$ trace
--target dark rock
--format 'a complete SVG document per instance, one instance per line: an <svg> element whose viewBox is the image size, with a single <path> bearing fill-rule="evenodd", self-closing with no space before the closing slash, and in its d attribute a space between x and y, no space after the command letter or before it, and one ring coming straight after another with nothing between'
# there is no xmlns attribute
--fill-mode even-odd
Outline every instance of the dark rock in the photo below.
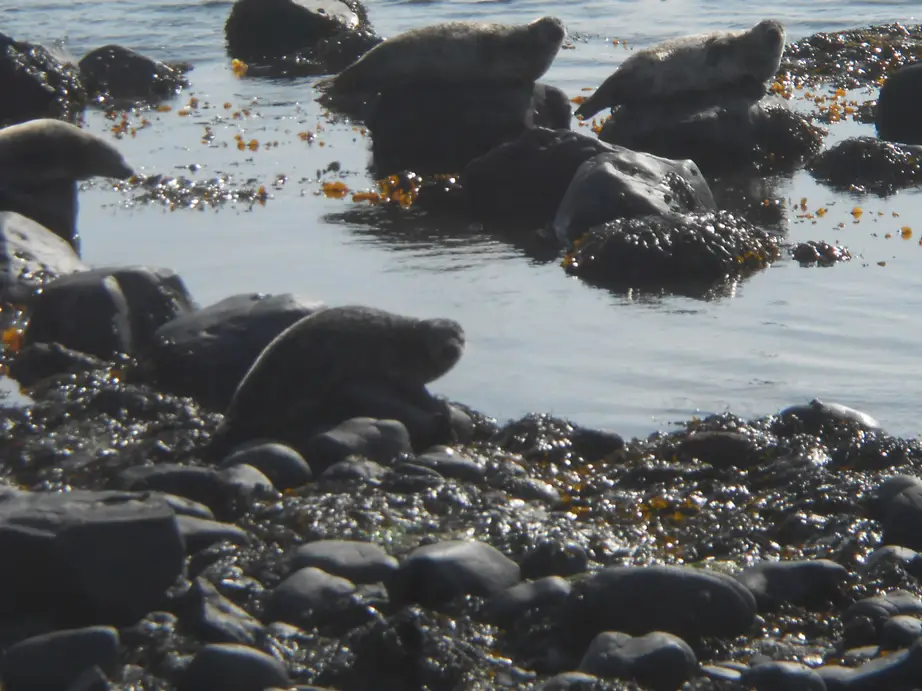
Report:
<svg viewBox="0 0 922 691"><path fill-rule="evenodd" d="M445 484L446 480L439 472L431 468L407 462L398 464L389 470L382 483L383 489L390 492L405 494L415 494L438 488Z"/></svg>
<svg viewBox="0 0 922 691"><path fill-rule="evenodd" d="M311 459L312 468L321 473L331 466L351 456L360 456L384 465L391 465L399 455L412 452L409 434L405 426L397 420L378 420L364 417L350 419L312 438L308 444L305 455Z"/></svg>
<svg viewBox="0 0 922 691"><path fill-rule="evenodd" d="M922 670L922 642L918 641L907 650L902 650L866 663L856 668L848 668L835 665L828 665L817 668L816 672L822 679L825 684L826 691L871 691L897 689L911 689L917 684Z"/></svg>
<svg viewBox="0 0 922 691"><path fill-rule="evenodd" d="M880 636L880 632L887 620L898 615L922 615L922 600L911 593L899 589L888 593L859 600L848 607L841 616L845 629L845 644L851 647L878 643Z"/></svg>
<svg viewBox="0 0 922 691"><path fill-rule="evenodd" d="M80 675L71 685L67 687L67 691L110 691L111 686L105 673L97 666L93 666Z"/></svg>
<svg viewBox="0 0 922 691"><path fill-rule="evenodd" d="M756 691L826 691L826 686L821 676L814 670L801 663L781 661L772 661L754 666L742 674L741 683L745 688L750 688Z"/></svg>
<svg viewBox="0 0 922 691"><path fill-rule="evenodd" d="M863 430L880 430L880 424L873 418L862 412L837 403L826 403L814 398L810 403L793 405L783 410L779 414L783 421L789 422L789 418L796 418L803 430L809 433L818 433L825 425L838 426L853 426Z"/></svg>
<svg viewBox="0 0 922 691"><path fill-rule="evenodd" d="M841 261L847 261L851 259L851 252L845 247L837 244L833 245L823 241L815 241L811 240L794 246L791 250L792 258L804 265L813 264L824 266L830 266Z"/></svg>
<svg viewBox="0 0 922 691"><path fill-rule="evenodd" d="M78 183L72 179L34 181L12 178L3 181L0 185L0 211L15 212L43 226L65 241L76 251L80 246L77 222L79 208L78 197Z"/></svg>
<svg viewBox="0 0 922 691"><path fill-rule="evenodd" d="M915 477L895 476L887 480L877 491L872 503L883 526L884 543L922 550L922 484ZM902 481L905 477L907 486L903 486Z"/></svg>
<svg viewBox="0 0 922 691"><path fill-rule="evenodd" d="M602 677L611 677L623 679L636 679L639 683L656 691L674 691L694 675L698 665L696 656L688 644L680 638L668 633L655 632L636 638L617 632L602 632L594 638L579 665L579 671Z"/></svg>
<svg viewBox="0 0 922 691"><path fill-rule="evenodd" d="M509 218L522 223L544 225L553 219L576 171L585 161L599 154L613 152L614 148L598 139L565 129L552 129L538 127L527 130L516 139L495 148L470 162L464 169L462 179L473 214L481 218Z"/></svg>
<svg viewBox="0 0 922 691"><path fill-rule="evenodd" d="M541 608L558 604L567 598L571 591L571 584L558 576L550 576L533 581L520 583L498 593L489 599L485 605L483 612L487 619L496 623L501 626L508 626L529 610Z"/></svg>
<svg viewBox="0 0 922 691"><path fill-rule="evenodd" d="M195 306L181 278L171 270L142 267L93 269L62 277L46 285L36 300L25 336L26 343L56 342L73 349L106 358L111 358L120 353L134 354L150 346L156 329L175 317L193 311Z"/></svg>
<svg viewBox="0 0 922 691"><path fill-rule="evenodd" d="M8 366L9 376L15 380L23 387L30 387L42 380L59 374L75 374L107 369L107 363L97 357L66 348L56 343L41 343L27 346L17 353Z"/></svg>
<svg viewBox="0 0 922 691"><path fill-rule="evenodd" d="M17 554L16 559L6 561L0 571L0 616L9 617L32 612L47 612L62 621L73 624L130 623L157 607L167 590L183 572L184 547L172 509L161 498L114 492L73 491L61 494L13 492L0 496L0 543L7 554Z"/></svg>
<svg viewBox="0 0 922 691"><path fill-rule="evenodd" d="M697 431L684 437L680 443L679 450L680 457L684 460L696 459L700 461L722 469L728 467L747 468L758 463L761 459L760 449L754 440L742 433L725 431Z"/></svg>
<svg viewBox="0 0 922 691"><path fill-rule="evenodd" d="M44 117L74 121L84 109L87 97L77 66L63 63L45 47L15 40L0 33L0 92L7 94L15 94L15 98L6 98L0 109L0 127Z"/></svg>
<svg viewBox="0 0 922 691"><path fill-rule="evenodd" d="M88 52L78 63L83 82L91 98L101 101L134 102L153 103L176 95L189 85L180 69L142 55L133 50L117 45L107 45Z"/></svg>
<svg viewBox="0 0 922 691"><path fill-rule="evenodd" d="M163 499L173 510L179 516L188 516L212 521L215 518L213 512L205 505L186 498L166 493L156 492L155 495Z"/></svg>
<svg viewBox="0 0 922 691"><path fill-rule="evenodd" d="M412 170L419 174L460 173L470 161L517 137L532 127L569 128L572 113L567 95L557 88L538 83L521 85L455 85L416 87L385 91L376 100L367 120L367 124L373 136L372 147L375 175L380 178L404 170Z"/></svg>
<svg viewBox="0 0 922 691"><path fill-rule="evenodd" d="M897 615L887 620L880 629L880 650L895 650L911 646L914 642L922 637L922 622L919 618L902 615Z"/></svg>
<svg viewBox="0 0 922 691"><path fill-rule="evenodd" d="M221 476L229 485L233 487L243 496L251 497L257 495L274 495L278 496L278 492L269 478L259 470L247 464L237 464L228 467L221 471Z"/></svg>
<svg viewBox="0 0 922 691"><path fill-rule="evenodd" d="M152 466L139 466L127 469L119 475L118 483L121 488L135 491L156 490L186 498L205 505L219 518L231 515L235 504L240 498L241 492L227 476L226 472L207 467L172 464L160 464Z"/></svg>
<svg viewBox="0 0 922 691"><path fill-rule="evenodd" d="M398 561L374 543L343 540L320 540L298 546L289 556L290 569L297 570L307 567L314 567L357 584L374 583L387 580L398 568Z"/></svg>
<svg viewBox="0 0 922 691"><path fill-rule="evenodd" d="M357 587L349 580L333 575L314 567L305 567L295 572L273 589L265 603L264 620L269 621L276 621L289 623L307 629L317 623L317 617L333 610L338 601L353 594Z"/></svg>
<svg viewBox="0 0 922 691"><path fill-rule="evenodd" d="M472 540L451 540L421 546L409 553L387 585L390 598L395 604L418 603L425 607L434 607L448 602L461 595L491 596L516 584L521 579L519 566L496 549L488 544Z"/></svg>
<svg viewBox="0 0 922 691"><path fill-rule="evenodd" d="M215 410L225 410L236 388L263 349L288 326L322 307L322 303L303 300L290 294L270 295L252 293L232 296L198 311L179 316L156 330L150 354L151 364L157 384L170 392L195 398L200 404Z"/></svg>
<svg viewBox="0 0 922 691"><path fill-rule="evenodd" d="M214 691L218 689L225 691L260 691L272 687L289 688L291 684L285 667L279 660L261 651L238 644L210 644L201 649L195 656L177 685L178 691Z"/></svg>
<svg viewBox="0 0 922 691"><path fill-rule="evenodd" d="M576 453L588 462L594 462L605 459L611 454L624 448L624 439L616 433L608 431L581 427L576 424L571 434L571 442Z"/></svg>
<svg viewBox="0 0 922 691"><path fill-rule="evenodd" d="M711 190L693 160L670 160L618 147L615 151L599 154L582 163L575 173L557 211L552 226L558 241L565 246L569 246L591 228L615 219L652 215L677 218L688 212L709 212L717 209Z"/></svg>
<svg viewBox="0 0 922 691"><path fill-rule="evenodd" d="M460 481L476 483L484 480L485 468L470 458L460 454L454 448L442 446L436 446L417 456L411 461L414 465L431 468L447 479L455 479Z"/></svg>
<svg viewBox="0 0 922 691"><path fill-rule="evenodd" d="M871 570L880 565L891 563L900 564L909 573L917 578L922 577L922 557L914 550L904 547L892 545L887 545L876 549L865 559L864 566L865 570Z"/></svg>
<svg viewBox="0 0 922 691"><path fill-rule="evenodd" d="M897 474L886 478L873 492L867 502L869 514L878 520L884 521L891 508L892 502L903 492L909 489L922 488L922 479L912 475Z"/></svg>
<svg viewBox="0 0 922 691"><path fill-rule="evenodd" d="M566 672L557 675L547 680L538 687L535 691L593 691L598 688L600 681L598 677L580 672Z"/></svg>
<svg viewBox="0 0 922 691"><path fill-rule="evenodd" d="M753 99L733 94L715 96L708 94L678 102L672 100L620 107L602 127L599 137L602 141L672 159L691 159L708 175L743 169L764 173L793 170L818 153L826 131L810 122L804 115L790 110L783 98L773 95L764 96L764 91Z"/></svg>
<svg viewBox="0 0 922 691"><path fill-rule="evenodd" d="M56 279L88 268L80 259L71 245L50 230L26 217L14 212L0 211L0 297L4 302L17 303L28 302L39 287Z"/></svg>
<svg viewBox="0 0 922 691"><path fill-rule="evenodd" d="M224 468L245 464L257 469L270 479L275 488L281 491L302 486L312 480L312 470L302 456L296 451L285 445L271 442L256 443L245 445L224 459L221 464Z"/></svg>
<svg viewBox="0 0 922 691"><path fill-rule="evenodd" d="M521 573L522 577L528 579L535 579L555 575L565 577L582 573L588 569L589 558L585 548L577 544L560 543L555 541L546 540L539 543L532 549L525 553L520 561Z"/></svg>
<svg viewBox="0 0 922 691"><path fill-rule="evenodd" d="M182 619L183 626L188 628L208 643L235 643L245 645L255 645L263 630L263 625L244 610L220 594L216 588L205 579L196 578L185 598Z"/></svg>
<svg viewBox="0 0 922 691"><path fill-rule="evenodd" d="M390 471L383 466L367 459L355 457L350 457L332 465L325 470L318 479L320 488L326 491L348 484L358 483L378 485Z"/></svg>
<svg viewBox="0 0 922 691"><path fill-rule="evenodd" d="M190 516L177 516L177 522L185 543L187 553L192 554L206 548L215 543L225 541L244 546L250 542L251 536L244 530L236 525Z"/></svg>
<svg viewBox="0 0 922 691"><path fill-rule="evenodd" d="M922 91L922 63L916 63L899 68L889 76L881 88L877 99L878 103L875 123L878 135L882 139L909 144L922 144L922 127L919 122L919 114L915 106Z"/></svg>
<svg viewBox="0 0 922 691"><path fill-rule="evenodd" d="M760 611L767 611L786 603L798 606L811 606L837 599L840 595L840 587L848 576L848 569L827 559L815 559L802 561L763 561L743 570L736 578L753 593Z"/></svg>
<svg viewBox="0 0 922 691"><path fill-rule="evenodd" d="M744 277L766 267L781 254L777 237L732 214L720 211L707 214L691 214L678 218L648 216L617 220L592 228L564 261L566 271L594 284L618 291L634 288L644 288L675 291L692 296L703 296L724 281Z"/></svg>
<svg viewBox="0 0 922 691"><path fill-rule="evenodd" d="M756 612L756 602L750 591L730 576L697 568L678 566L652 566L648 567L610 567L597 572L575 587L564 615L565 643L576 650L587 646L595 635L603 631L618 631L637 636L656 631L672 633L688 641L695 641L704 636L734 637L746 631L753 622Z"/></svg>
<svg viewBox="0 0 922 691"><path fill-rule="evenodd" d="M814 178L836 189L861 192L866 190L884 197L901 188L915 186L922 182L922 146L883 141L872 137L862 136L843 140L816 156L806 167Z"/></svg>
<svg viewBox="0 0 922 691"><path fill-rule="evenodd" d="M5 691L34 691L38 689L45 691L65 691L86 672L95 666L110 673L114 671L118 662L119 635L116 629L104 626L94 626L80 629L62 630L26 639L8 648L0 664L0 675Z"/></svg>

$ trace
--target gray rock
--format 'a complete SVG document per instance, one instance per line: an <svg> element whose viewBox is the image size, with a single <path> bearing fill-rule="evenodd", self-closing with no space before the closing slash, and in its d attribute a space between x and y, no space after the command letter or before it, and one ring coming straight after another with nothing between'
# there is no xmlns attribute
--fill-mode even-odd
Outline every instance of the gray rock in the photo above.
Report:
<svg viewBox="0 0 922 691"><path fill-rule="evenodd" d="M447 481L434 469L410 463L401 463L391 468L381 485L387 491L395 493L414 494L428 491L440 487Z"/></svg>
<svg viewBox="0 0 922 691"><path fill-rule="evenodd" d="M178 691L258 691L273 687L290 688L290 681L284 665L277 659L261 651L238 644L210 644L201 649L195 656L177 685Z"/></svg>
<svg viewBox="0 0 922 691"><path fill-rule="evenodd" d="M271 480L263 473L251 465L245 464L236 464L224 469L219 473L229 486L234 488L243 496L266 494L278 494Z"/></svg>
<svg viewBox="0 0 922 691"><path fill-rule="evenodd" d="M693 676L698 667L697 658L688 644L680 638L668 633L655 632L636 638L620 632L602 632L594 638L579 665L579 671L602 677L611 677L625 679L635 679L640 683L657 691L674 691Z"/></svg>
<svg viewBox="0 0 922 691"><path fill-rule="evenodd" d="M873 499L873 504L882 523L884 532L884 543L922 550L922 484L915 479L904 476L896 476L890 478L879 488Z"/></svg>
<svg viewBox="0 0 922 691"><path fill-rule="evenodd" d="M781 411L780 416L784 419L796 418L803 426L805 431L815 434L823 425L852 425L864 430L877 430L881 428L880 423L865 413L837 403L826 403L814 398L810 403L791 406Z"/></svg>
<svg viewBox="0 0 922 691"><path fill-rule="evenodd" d="M312 480L312 469L298 452L290 447L282 444L270 442L265 442L245 445L225 458L220 465L224 467L245 464L254 467L266 475L270 479L277 490L282 491L302 486Z"/></svg>
<svg viewBox="0 0 922 691"><path fill-rule="evenodd" d="M332 488L354 483L378 485L389 472L387 468L373 461L358 457L350 457L328 467L318 478L320 488L325 491Z"/></svg>
<svg viewBox="0 0 922 691"><path fill-rule="evenodd" d="M149 357L157 383L162 389L181 395L188 395L210 409L225 410L238 385L259 354L276 336L293 323L322 307L322 303L304 300L291 295L242 294L229 297L193 313L180 316L165 324L156 331Z"/></svg>
<svg viewBox="0 0 922 691"><path fill-rule="evenodd" d="M553 605L564 601L570 593L572 588L569 582L557 576L550 576L533 581L520 583L496 594L485 604L484 615L489 619L501 625L509 625L529 610Z"/></svg>
<svg viewBox="0 0 922 691"><path fill-rule="evenodd" d="M266 601L264 618L268 621L277 621L286 622L304 628L310 628L313 619L334 607L339 600L350 595L356 591L356 586L350 581L313 567L305 567L293 573L273 589Z"/></svg>
<svg viewBox="0 0 922 691"><path fill-rule="evenodd" d="M27 303L42 284L70 274L88 269L68 242L61 238L52 231L27 217L11 211L0 211L0 297L4 302L17 303Z"/></svg>
<svg viewBox="0 0 922 691"><path fill-rule="evenodd" d="M743 570L736 578L753 593L760 611L766 611L785 603L801 606L833 599L839 594L839 587L848 576L848 570L835 562L823 559L797 561L763 561Z"/></svg>
<svg viewBox="0 0 922 691"><path fill-rule="evenodd" d="M30 638L11 646L6 652L0 664L0 677L6 691L34 691L39 688L45 691L65 691L86 672L96 666L110 673L114 671L118 663L119 634L114 628L103 626L94 626L86 628L63 630Z"/></svg>
<svg viewBox="0 0 922 691"><path fill-rule="evenodd" d="M192 554L206 548L215 543L225 541L239 545L249 544L251 537L248 532L235 525L192 516L180 516L176 517L177 522L185 543L187 553Z"/></svg>
<svg viewBox="0 0 922 691"><path fill-rule="evenodd" d="M746 688L751 688L757 691L826 691L826 686L822 677L814 670L800 663L781 661L772 661L754 666L742 674L741 683Z"/></svg>
<svg viewBox="0 0 922 691"><path fill-rule="evenodd" d="M732 577L724 574L686 566L651 566L647 567L610 567L597 572L585 580L571 595L571 605L565 612L566 642L576 649L584 649L595 635L603 631L619 631L635 635L658 631L672 633L686 640L696 640L702 636L734 637L745 632L753 623L756 612L756 602L750 591Z"/></svg>
<svg viewBox="0 0 922 691"><path fill-rule="evenodd" d="M344 578L356 584L374 583L387 580L398 568L398 561L374 543L342 540L321 540L298 546L289 556L289 565L294 571L307 567L314 567L330 574Z"/></svg>
<svg viewBox="0 0 922 691"><path fill-rule="evenodd" d="M703 676L715 682L731 685L738 685L742 677L742 671L719 664L717 665L705 665L701 666L700 671ZM734 689L734 686L729 687Z"/></svg>
<svg viewBox="0 0 922 691"><path fill-rule="evenodd" d="M523 578L536 579L544 576L557 575L565 577L582 573L588 569L589 557L585 548L580 545L572 543L561 543L549 540L544 540L524 554L520 562Z"/></svg>
<svg viewBox="0 0 922 691"><path fill-rule="evenodd" d="M176 495L206 505L219 519L228 516L231 512L231 507L241 495L242 490L226 472L208 467L163 463L156 465L131 467L120 473L117 479L119 486L125 489L140 491L147 490L155 490ZM272 486L264 476L265 482Z"/></svg>
<svg viewBox="0 0 922 691"><path fill-rule="evenodd" d="M908 548L895 545L886 545L876 549L868 555L863 565L865 569L869 570L882 563L891 562L898 563L908 568L912 563L918 559L919 553L914 550Z"/></svg>
<svg viewBox="0 0 922 691"><path fill-rule="evenodd" d="M163 492L154 492L155 496L163 499L173 510L179 516L188 516L210 520L214 520L214 513L205 505L186 498Z"/></svg>
<svg viewBox="0 0 922 691"><path fill-rule="evenodd" d="M311 460L312 469L321 473L331 466L351 456L362 456L383 465L391 465L399 455L412 452L410 436L405 426L397 420L378 420L363 417L350 419L312 438L308 444L307 455Z"/></svg>
<svg viewBox="0 0 922 691"><path fill-rule="evenodd" d="M820 667L815 670L825 684L826 691L871 691L915 688L922 673L922 648L917 641L912 647L866 663L856 668L848 668L835 665L828 665Z"/></svg>
<svg viewBox="0 0 922 691"><path fill-rule="evenodd" d="M905 615L897 615L887 620L880 629L880 650L893 650L910 647L916 640L922 638L922 619Z"/></svg>
<svg viewBox="0 0 922 691"><path fill-rule="evenodd" d="M255 645L263 629L263 625L244 610L220 594L214 586L203 578L196 578L187 595L186 605L182 619L184 625L208 643L236 643L244 645Z"/></svg>
<svg viewBox="0 0 922 691"><path fill-rule="evenodd" d="M181 278L171 270L138 266L93 269L61 277L46 285L35 301L30 321L24 335L26 344L57 342L69 348L109 359L119 353L135 354L142 352L151 345L156 329L178 316L194 311L195 306Z"/></svg>
<svg viewBox="0 0 922 691"><path fill-rule="evenodd" d="M535 691L591 691L597 688L597 685L600 681L598 677L580 672L567 672L556 675L547 680L538 687Z"/></svg>
<svg viewBox="0 0 922 691"><path fill-rule="evenodd" d="M682 460L697 459L718 468L725 468L729 467L746 468L758 463L761 459L756 443L747 435L741 433L719 430L721 431L697 431L685 437L682 441L679 448L679 455Z"/></svg>
<svg viewBox="0 0 922 691"><path fill-rule="evenodd" d="M520 579L520 569L516 563L488 544L472 540L451 540L418 547L407 556L387 585L391 600L396 604L415 602L430 607L445 603L461 595L491 596L518 583Z"/></svg>
<svg viewBox="0 0 922 691"><path fill-rule="evenodd" d="M468 457L461 454L451 447L438 445L415 457L412 462L416 465L433 469L445 478L475 483L483 481L485 471L484 467Z"/></svg>
<svg viewBox="0 0 922 691"><path fill-rule="evenodd" d="M17 558L0 563L0 616L11 617L24 612L54 611L57 616L76 622L132 623L161 604L166 590L174 584L183 571L184 547L173 510L158 497L116 492L72 491L65 493L11 492L0 495L0 547L4 554L15 554Z"/></svg>

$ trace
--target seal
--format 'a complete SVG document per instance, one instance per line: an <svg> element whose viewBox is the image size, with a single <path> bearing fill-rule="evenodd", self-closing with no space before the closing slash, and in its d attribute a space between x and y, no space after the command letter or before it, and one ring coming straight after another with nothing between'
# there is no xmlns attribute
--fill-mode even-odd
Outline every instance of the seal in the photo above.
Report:
<svg viewBox="0 0 922 691"><path fill-rule="evenodd" d="M135 173L121 154L113 145L100 137L71 124L55 119L36 119L0 129L0 181L7 181L15 186L20 183L37 184L52 182L84 180L95 176L126 179Z"/></svg>
<svg viewBox="0 0 922 691"><path fill-rule="evenodd" d="M773 77L779 69L785 41L785 30L780 22L767 18L746 31L720 32L676 38L638 52L629 57L576 111L577 116L587 119L606 108L634 103L667 99L685 93L710 91L738 85L762 84Z"/></svg>
<svg viewBox="0 0 922 691"><path fill-rule="evenodd" d="M432 84L436 85L486 83L534 83L549 69L566 36L566 27L557 17L545 16L523 25L459 21L436 24L404 32L377 45L337 75L318 81L315 86L329 91L374 93L392 89Z"/></svg>
<svg viewBox="0 0 922 691"><path fill-rule="evenodd" d="M364 306L324 307L296 322L280 333L260 354L238 386L212 441L212 454L225 453L238 444L252 439L265 438L288 441L293 435L320 424L336 424L344 420L328 420L331 403L365 390L373 397L391 396L402 403L419 408L431 407L432 398L424 386L448 372L459 360L464 351L465 337L461 325L450 319L418 319Z"/></svg>

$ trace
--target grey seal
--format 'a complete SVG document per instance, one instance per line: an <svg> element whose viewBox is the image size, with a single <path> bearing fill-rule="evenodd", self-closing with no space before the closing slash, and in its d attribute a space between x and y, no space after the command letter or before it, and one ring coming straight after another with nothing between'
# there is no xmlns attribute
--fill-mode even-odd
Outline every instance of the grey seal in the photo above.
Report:
<svg viewBox="0 0 922 691"><path fill-rule="evenodd" d="M514 83L533 83L547 71L557 54L566 36L566 29L562 21L556 17L544 16L525 25L456 21L436 24L407 31L382 42L339 73L316 83L317 88L339 92L378 92L427 84Z"/></svg>
<svg viewBox="0 0 922 691"><path fill-rule="evenodd" d="M464 351L465 337L461 325L450 319L416 319L365 306L327 307L299 320L280 333L260 354L238 386L212 442L213 453L220 453L241 442L261 438L285 441L311 427L320 424L335 424L343 420L329 419L331 412L345 398L366 395L373 398L391 397L417 409L431 409L433 400L424 386L448 372L459 360Z"/></svg>
<svg viewBox="0 0 922 691"><path fill-rule="evenodd" d="M785 41L785 30L780 22L766 18L748 30L718 32L676 38L633 54L577 109L576 115L586 120L603 109L625 104L666 99L684 93L716 90L737 84L761 84L772 78L779 69Z"/></svg>
<svg viewBox="0 0 922 691"><path fill-rule="evenodd" d="M97 176L126 179L135 173L116 147L99 136L63 121L45 118L32 120L0 129L0 180L28 184L82 180Z"/></svg>

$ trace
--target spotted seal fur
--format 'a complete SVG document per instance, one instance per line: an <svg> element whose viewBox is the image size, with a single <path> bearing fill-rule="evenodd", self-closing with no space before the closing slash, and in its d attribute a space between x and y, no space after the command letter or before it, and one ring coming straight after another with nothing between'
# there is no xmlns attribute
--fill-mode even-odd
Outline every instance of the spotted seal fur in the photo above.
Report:
<svg viewBox="0 0 922 691"><path fill-rule="evenodd" d="M785 30L780 22L766 18L748 30L714 33L682 37L667 41L631 55L576 111L577 116L587 119L604 109L619 105L670 98L683 93L711 91L738 84L761 84L772 78L779 69L785 41Z"/></svg>
<svg viewBox="0 0 922 691"><path fill-rule="evenodd" d="M432 398L424 386L448 372L463 355L465 336L461 325L450 319L418 319L364 306L327 307L299 320L280 333L262 352L238 386L212 442L212 454L224 453L237 444L257 438L270 438L288 442L293 430L299 432L321 423L335 424L342 421L325 419L331 403L357 391L373 391L375 396L384 394L421 409L431 405Z"/></svg>
<svg viewBox="0 0 922 691"><path fill-rule="evenodd" d="M338 74L318 82L316 86L327 91L372 93L427 84L514 83L534 83L549 69L566 36L566 27L557 17L545 16L525 25L456 21L436 24L407 31L382 42Z"/></svg>

